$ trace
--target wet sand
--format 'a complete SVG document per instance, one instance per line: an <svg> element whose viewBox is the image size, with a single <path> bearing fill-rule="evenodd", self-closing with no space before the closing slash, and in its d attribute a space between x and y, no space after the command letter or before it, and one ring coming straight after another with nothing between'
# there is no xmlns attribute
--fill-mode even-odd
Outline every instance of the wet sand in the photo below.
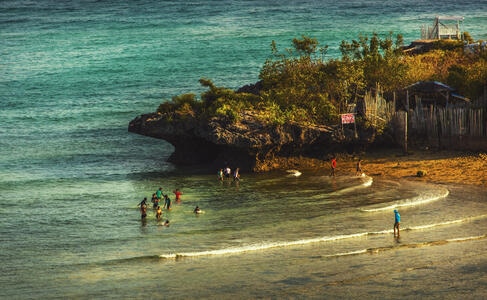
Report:
<svg viewBox="0 0 487 300"><path fill-rule="evenodd" d="M440 152L428 151L414 151L407 155L403 155L392 151L384 151L382 152L372 152L364 155L362 164L362 168L365 173L371 176L382 176L392 178L399 178L417 181L424 181L438 183L450 183L481 186L487 187L487 153L472 153L445 151ZM355 166L357 159L342 161L342 168L349 168L355 171ZM424 172L424 176L418 176L418 171Z"/></svg>
<svg viewBox="0 0 487 300"><path fill-rule="evenodd" d="M435 183L471 185L487 187L487 152L469 152L422 150L412 150L406 155L399 149L389 149L385 150L372 150L360 155L337 154L337 162L336 175L355 175L358 158L362 158L362 171L371 177L382 177L386 179L403 179ZM266 171L276 169L286 170L293 169L313 171L328 175L330 171L330 161L326 159L313 159L301 157L276 157L258 166L257 171ZM418 176L418 171L422 172L423 176Z"/></svg>

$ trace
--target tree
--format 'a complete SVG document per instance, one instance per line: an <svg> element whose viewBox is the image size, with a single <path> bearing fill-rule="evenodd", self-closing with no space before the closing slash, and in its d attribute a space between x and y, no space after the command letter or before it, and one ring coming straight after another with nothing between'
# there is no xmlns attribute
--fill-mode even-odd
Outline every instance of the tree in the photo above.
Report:
<svg viewBox="0 0 487 300"><path fill-rule="evenodd" d="M319 44L316 38L312 38L302 35L302 39L293 38L293 42L292 40L295 49L298 53L300 55L309 56L307 57L311 56L311 54L315 53L317 48Z"/></svg>

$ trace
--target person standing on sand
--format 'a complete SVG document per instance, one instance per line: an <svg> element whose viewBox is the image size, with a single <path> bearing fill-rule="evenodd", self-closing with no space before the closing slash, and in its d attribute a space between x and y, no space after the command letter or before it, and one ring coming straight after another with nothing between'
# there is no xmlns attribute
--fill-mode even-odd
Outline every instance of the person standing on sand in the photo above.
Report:
<svg viewBox="0 0 487 300"><path fill-rule="evenodd" d="M356 176L360 176L363 173L361 165L362 161L361 157L360 159L359 157L356 167Z"/></svg>
<svg viewBox="0 0 487 300"><path fill-rule="evenodd" d="M397 237L401 236L400 235L400 218L401 218L399 213L398 210L394 210L395 217L394 230L394 236L396 236L396 228L397 230Z"/></svg>
<svg viewBox="0 0 487 300"><path fill-rule="evenodd" d="M334 178L335 174L335 170L337 165L336 158L334 155L331 160L331 171L330 176L333 176Z"/></svg>

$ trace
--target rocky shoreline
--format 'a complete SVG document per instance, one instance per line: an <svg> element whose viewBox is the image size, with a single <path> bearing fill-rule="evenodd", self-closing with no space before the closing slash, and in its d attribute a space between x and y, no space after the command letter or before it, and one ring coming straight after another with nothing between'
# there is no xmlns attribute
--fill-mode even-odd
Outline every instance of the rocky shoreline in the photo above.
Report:
<svg viewBox="0 0 487 300"><path fill-rule="evenodd" d="M487 164L487 154L480 152L443 151L411 149L406 156L401 148L386 147L348 152L343 150L343 143L339 144L342 148L328 146L334 141L332 129L324 127L303 129L291 126L284 126L278 130L271 131L248 115L243 121L236 124L222 124L222 120L215 120L206 124L199 124L196 119L169 122L165 116L155 113L140 116L130 122L129 131L156 138L164 139L175 146L175 151L169 161L183 165L204 164L211 170L221 168L223 164L238 165L243 172L249 171L258 172L293 169L308 170L324 170L325 173L329 172L329 159L332 153L337 154L338 160L337 174L342 175L355 174L355 166L359 156L363 161L363 171L370 176L413 180L483 186L487 187L487 179L485 168Z"/></svg>
<svg viewBox="0 0 487 300"><path fill-rule="evenodd" d="M267 126L251 113L247 112L238 123L216 118L204 122L195 117L180 119L175 116L170 117L157 113L141 115L130 122L128 130L134 133L165 140L174 145L175 151L168 160L174 164L183 166L196 165L205 165L208 170L216 170L226 164L239 167L242 172L261 172L292 169L307 170L324 170L325 174L329 172L330 157L336 155L338 159L338 174L355 174L355 166L359 157L363 159L363 168L365 173L371 176L380 176L397 179L404 178L414 180L487 186L487 177L484 170L487 165L487 154L479 152L441 151L411 149L406 156L402 149L388 145L368 149L364 152L363 141L355 144L339 138L333 128L322 126L305 126L294 124L287 124L280 126ZM423 176L417 176L420 170Z"/></svg>
<svg viewBox="0 0 487 300"><path fill-rule="evenodd" d="M296 124L270 125L258 118L258 112L247 111L242 114L237 122L214 117L209 120L201 120L196 117L180 117L175 114L170 116L158 113L147 114L139 116L131 121L128 128L130 132L165 140L174 145L175 151L168 160L177 165L185 165L208 164L219 167L223 164L228 163L233 165L238 164L243 171L263 172L278 169L322 167L330 157L338 153L358 153L363 149L369 136L353 140L344 138L338 127Z"/></svg>

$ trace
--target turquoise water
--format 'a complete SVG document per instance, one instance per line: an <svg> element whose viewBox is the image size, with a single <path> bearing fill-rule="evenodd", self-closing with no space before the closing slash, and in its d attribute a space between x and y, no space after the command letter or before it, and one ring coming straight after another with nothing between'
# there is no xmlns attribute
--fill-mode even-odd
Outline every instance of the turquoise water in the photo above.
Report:
<svg viewBox="0 0 487 300"><path fill-rule="evenodd" d="M309 35L330 46L327 57L337 57L339 43L366 34L402 33L407 44L420 36L420 25L430 25L435 15L465 15L464 29L477 39L487 39L487 1L442 2L441 6L432 1L350 1L337 4L331 1L140 1L125 3L114 1L1 1L0 8L0 256L1 260L0 297L8 299L47 298L252 298L335 297L355 298L360 295L390 296L391 276L408 288L398 295L408 296L463 295L485 296L485 239L486 189L390 182L387 178L353 177L353 170L340 170L336 180L314 171L304 170L302 177L289 177L287 173L243 174L241 183L217 182L215 172L181 168L166 162L174 147L166 142L127 133L128 122L137 115L154 111L163 100L185 92L202 92L197 80L207 76L217 85L235 88L257 81L260 68L269 54L272 39L282 49L291 47L292 38ZM169 194L177 187L183 191L183 200L163 216L171 221L170 227L160 226L151 209L146 223L141 223L137 203L149 196L160 186ZM392 206L401 209L405 230L400 241L392 239ZM196 216L190 212L198 204L206 213ZM439 284L465 277L463 284ZM440 240L443 245L419 246ZM451 259L464 263L457 267Z"/></svg>

